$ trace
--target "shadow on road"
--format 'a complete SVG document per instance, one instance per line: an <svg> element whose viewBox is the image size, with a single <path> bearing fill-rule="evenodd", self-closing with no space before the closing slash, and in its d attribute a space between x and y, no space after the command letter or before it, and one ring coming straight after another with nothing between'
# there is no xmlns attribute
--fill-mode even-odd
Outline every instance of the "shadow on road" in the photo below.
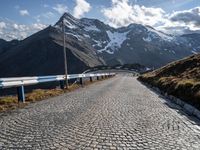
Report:
<svg viewBox="0 0 200 150"><path fill-rule="evenodd" d="M176 104L171 100L167 98L159 92L150 87L142 82L138 80L142 85L146 87L151 91L157 94L159 97L160 98L163 100L164 104L168 106L169 108L173 109L182 116L185 117L187 117L191 122L192 120L192 124L196 124L196 125L200 126L200 120L196 117L187 113L188 112L184 111L182 107Z"/></svg>

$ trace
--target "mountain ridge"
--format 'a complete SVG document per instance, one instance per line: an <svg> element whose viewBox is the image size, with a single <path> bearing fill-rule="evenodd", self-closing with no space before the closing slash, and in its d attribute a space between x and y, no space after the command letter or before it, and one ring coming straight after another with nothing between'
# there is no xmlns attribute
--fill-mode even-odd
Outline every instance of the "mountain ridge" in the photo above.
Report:
<svg viewBox="0 0 200 150"><path fill-rule="evenodd" d="M191 55L200 51L200 47L196 47L194 48L190 46L189 41L183 36L173 36L156 30L152 27L133 23L125 27L114 28L96 19L92 19L86 18L78 19L74 18L71 14L65 13L61 18L55 25L55 27L61 28L62 20L64 19L66 23L65 26L66 35L75 37L78 40L83 40L87 42L92 45L97 52L99 56L103 58L109 65L115 65L119 63L123 64L130 63L139 63L149 67L159 67L168 63L175 60L180 59L186 56ZM144 54L146 58L148 57L160 63L148 61L142 58ZM195 44L192 45L196 46Z"/></svg>
<svg viewBox="0 0 200 150"><path fill-rule="evenodd" d="M168 63L196 53L200 53L200 34L194 34L178 36L172 36L156 30L152 27L133 23L125 27L114 28L96 19L91 19L87 18L77 19L68 13L64 13L55 25L46 28L20 41L8 42L1 40L0 45L0 69L5 71L0 73L0 76L15 76L16 72L18 76L37 75L62 74L64 73L63 64L63 31L62 33L63 21L65 28L67 52L71 53L67 56L70 65L69 70L70 73L79 73L85 69L101 65L106 65L111 66L115 65L132 64L138 63L149 68L158 68ZM50 64L56 68L54 69L48 65ZM57 58L54 57L53 53L57 54ZM4 46L8 44L8 47ZM40 65L41 61L43 65Z"/></svg>
<svg viewBox="0 0 200 150"><path fill-rule="evenodd" d="M0 69L3 70L0 74L0 77L6 77L29 76L36 76L53 75L64 74L64 69L63 42L63 37L61 33L53 27L50 26L45 29L40 31L25 39L19 42L17 46L11 48L6 50L6 52L0 55ZM70 66L68 69L69 73L79 73L91 67L105 64L98 58L95 54L94 50L86 45L76 41L70 37L66 37L68 65Z"/></svg>

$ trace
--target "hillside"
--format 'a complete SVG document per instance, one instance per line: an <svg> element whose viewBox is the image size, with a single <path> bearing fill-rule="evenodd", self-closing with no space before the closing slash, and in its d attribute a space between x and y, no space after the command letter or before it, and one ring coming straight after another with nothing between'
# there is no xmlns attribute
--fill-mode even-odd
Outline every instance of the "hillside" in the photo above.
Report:
<svg viewBox="0 0 200 150"><path fill-rule="evenodd" d="M163 67L152 72L147 73L139 77L139 81L140 80L147 83L157 87L161 90L168 93L169 94L178 97L200 109L200 54L197 54L181 60L169 64Z"/></svg>
<svg viewBox="0 0 200 150"><path fill-rule="evenodd" d="M63 44L63 34L59 31L53 27L49 26L49 27L37 33L18 43L14 46L7 47L5 51L0 54L0 70L2 70L0 73L0 77L5 77L28 76L34 76L53 75L64 74L64 64L63 47L62 42ZM90 67L92 67L105 64L104 62L97 57L94 49L85 43L83 42L79 42L72 38L68 37L66 39L67 50L68 68L69 73L79 73ZM2 47L1 46L0 50L2 50L6 48Z"/></svg>

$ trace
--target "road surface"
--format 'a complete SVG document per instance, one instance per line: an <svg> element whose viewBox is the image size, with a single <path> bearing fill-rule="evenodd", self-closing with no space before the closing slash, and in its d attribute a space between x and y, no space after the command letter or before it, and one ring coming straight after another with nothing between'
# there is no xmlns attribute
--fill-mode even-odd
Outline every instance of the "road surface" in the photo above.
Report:
<svg viewBox="0 0 200 150"><path fill-rule="evenodd" d="M188 116L175 105L169 103L165 100L140 83L135 78L128 75L119 75L111 79L102 81L66 94L53 98L32 104L22 109L15 110L10 113L4 113L0 114L0 149L74 149L148 149L200 149L200 131L199 127L200 121Z"/></svg>

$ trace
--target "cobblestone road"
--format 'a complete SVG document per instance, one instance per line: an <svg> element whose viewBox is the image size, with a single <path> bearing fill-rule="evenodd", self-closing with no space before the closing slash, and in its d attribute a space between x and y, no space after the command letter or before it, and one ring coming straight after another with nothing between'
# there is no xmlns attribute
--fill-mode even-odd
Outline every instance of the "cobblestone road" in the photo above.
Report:
<svg viewBox="0 0 200 150"><path fill-rule="evenodd" d="M85 149L159 149L200 149L200 137L199 120L192 120L174 105L170 104L167 105L165 100L160 97L138 82L135 78L127 76L116 76L118 77L96 83L87 87L79 89L75 91L58 97L32 104L22 109L16 110L10 113L6 113L0 114L0 149Z"/></svg>

